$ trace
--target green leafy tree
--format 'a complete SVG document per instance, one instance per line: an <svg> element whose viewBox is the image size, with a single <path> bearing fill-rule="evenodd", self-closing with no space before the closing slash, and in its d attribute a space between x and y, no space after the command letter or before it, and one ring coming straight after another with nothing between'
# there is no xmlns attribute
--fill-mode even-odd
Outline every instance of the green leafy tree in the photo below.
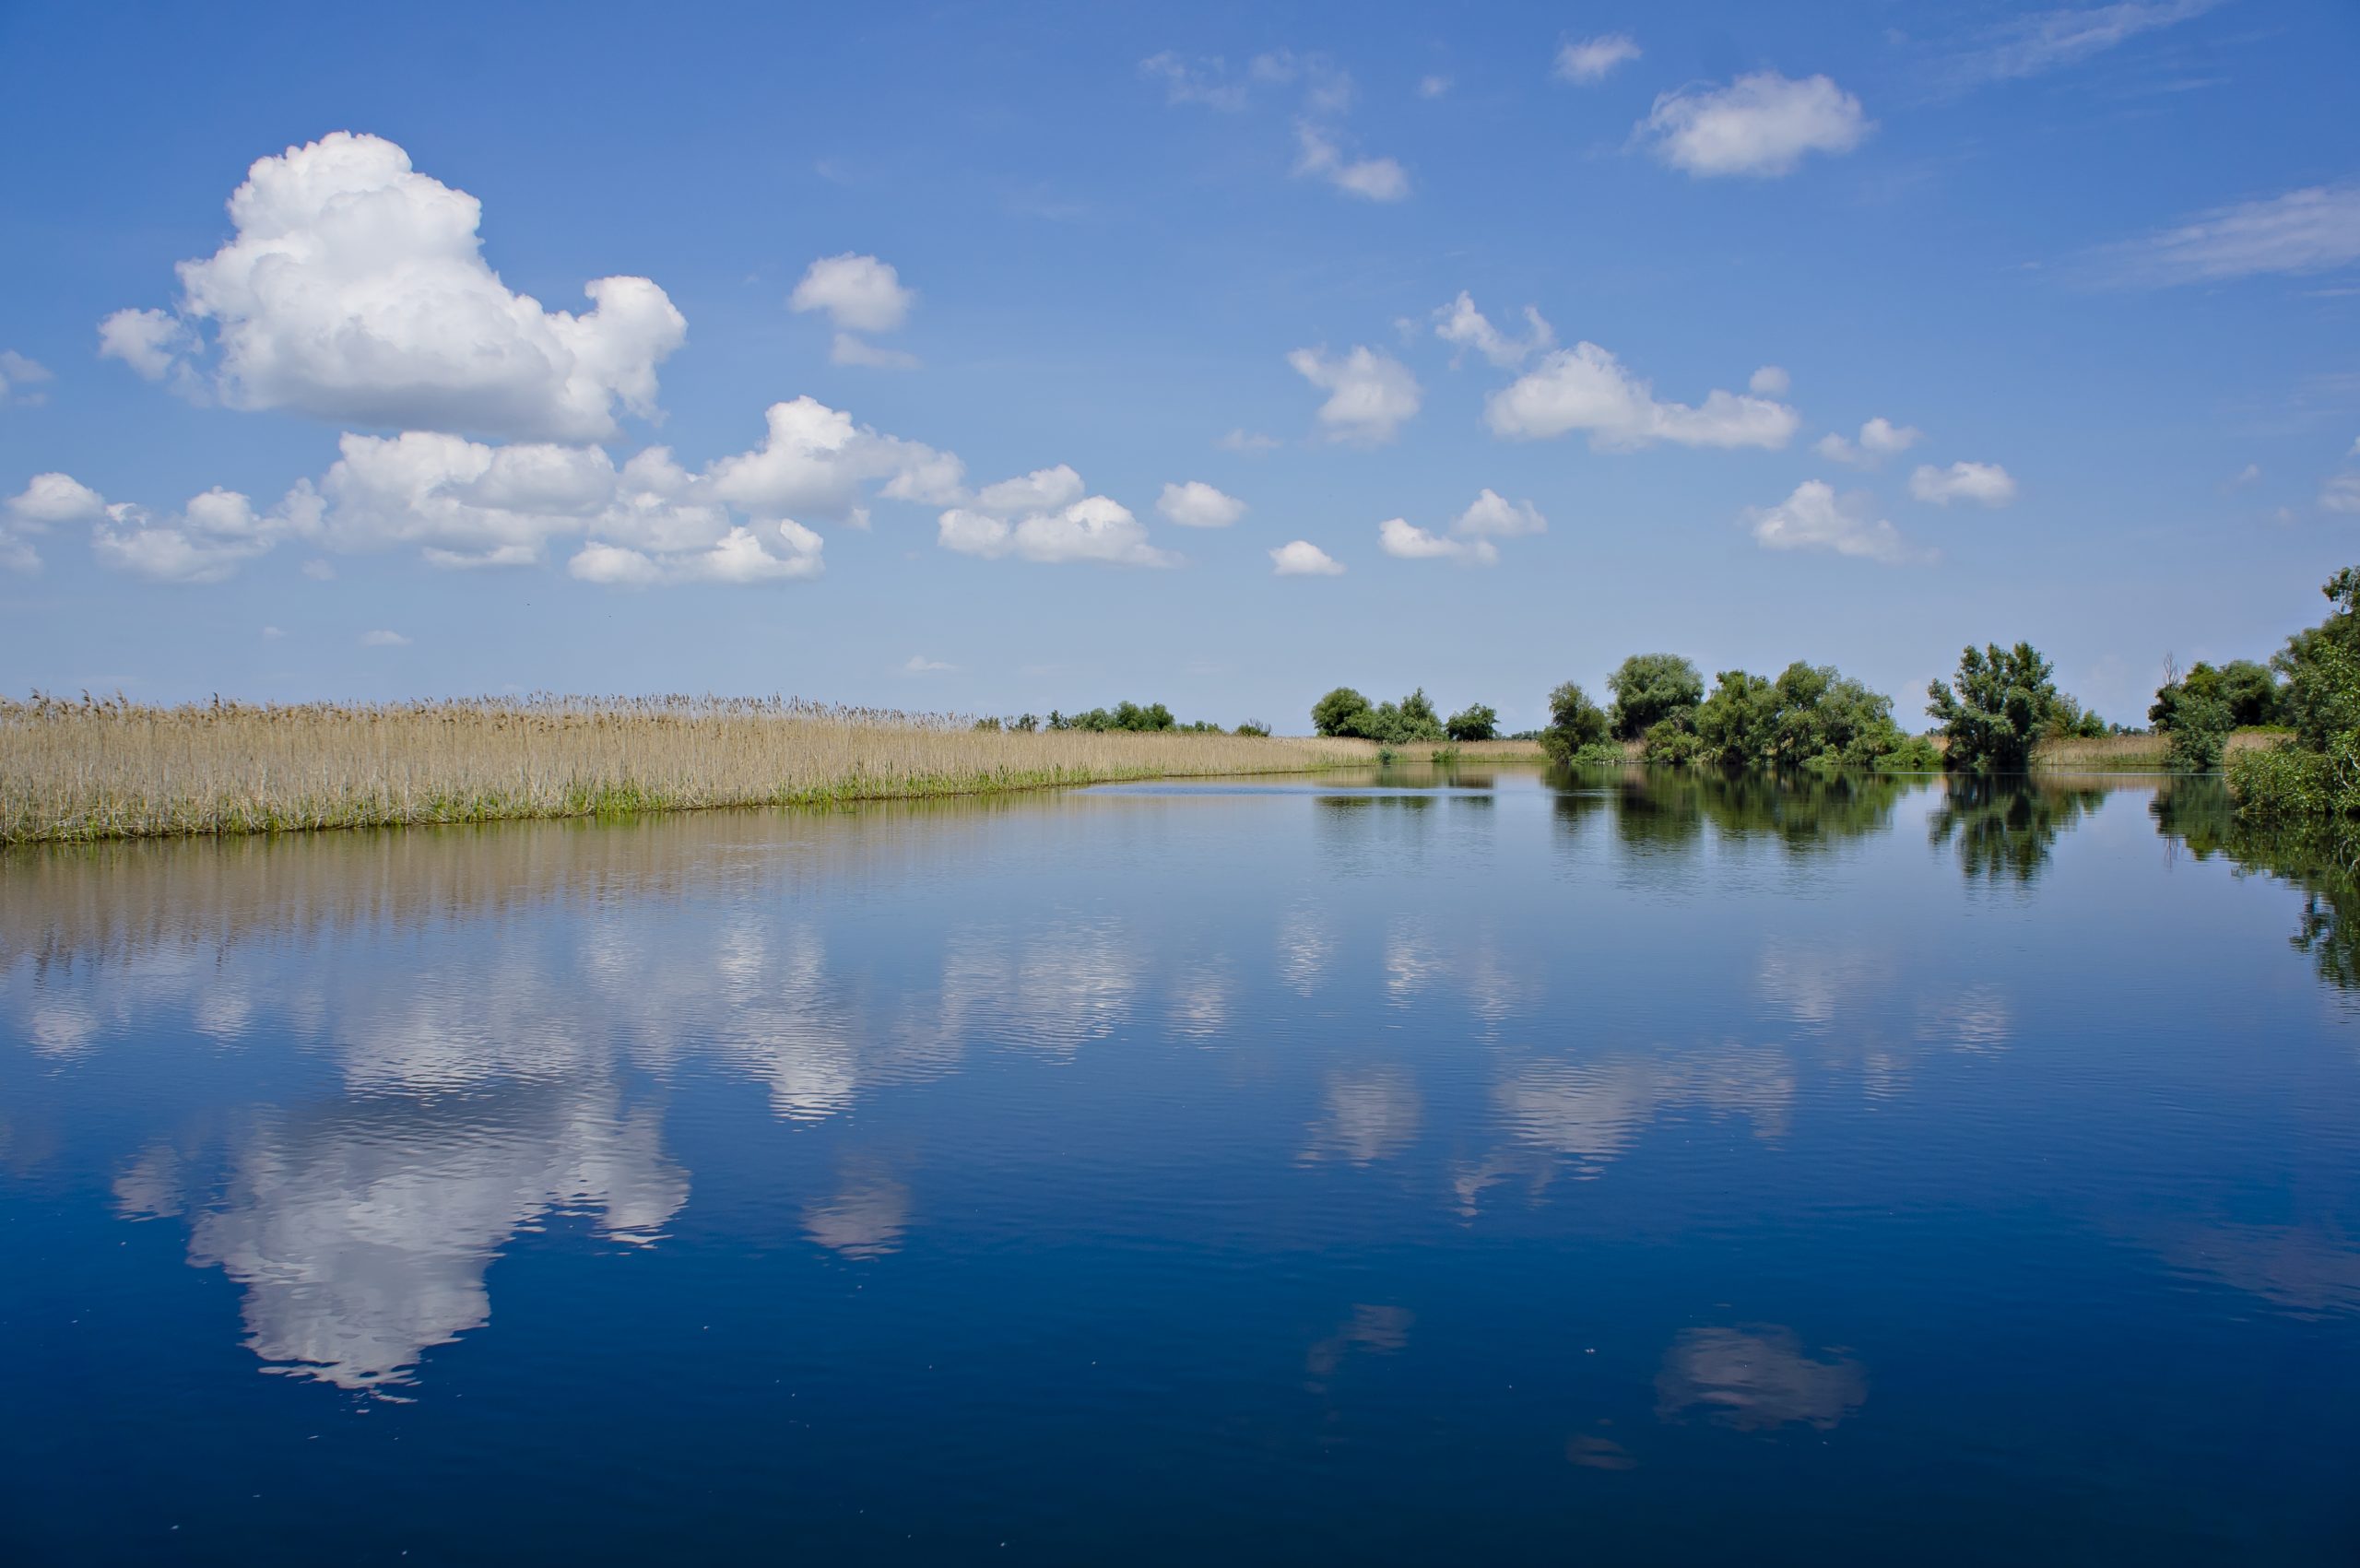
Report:
<svg viewBox="0 0 2360 1568"><path fill-rule="evenodd" d="M1362 693L1349 687L1338 687L1324 696L1312 707L1311 715L1316 734L1325 737L1365 737L1368 716L1372 711L1371 704Z"/></svg>
<svg viewBox="0 0 2360 1568"><path fill-rule="evenodd" d="M2051 665L2028 643L2020 642L2009 650L1991 643L1980 651L1970 645L1964 650L1957 673L1947 686L1939 679L1929 684L1929 713L1941 724L1949 741L1947 760L1952 768L1984 772L2019 772L2027 770L2034 745L2047 729L2058 699Z"/></svg>
<svg viewBox="0 0 2360 1568"><path fill-rule="evenodd" d="M1553 760L1564 762L1584 760L1584 752L1596 760L1607 744L1611 726L1606 711L1592 701L1579 684L1569 681L1557 686L1550 694L1551 724L1542 734L1543 748Z"/></svg>
<svg viewBox="0 0 2360 1568"><path fill-rule="evenodd" d="M2229 762L2229 785L2242 816L2260 821L2299 822L2322 818L2360 819L2360 568L2347 568L2330 580L2323 589L2334 607L2326 621L2295 634L2272 663L2285 677L2281 713L2295 733L2287 743L2238 753ZM2360 843L2354 843L2354 861L2360 861Z"/></svg>
<svg viewBox="0 0 2360 1568"><path fill-rule="evenodd" d="M2171 732L2180 727L2182 707L2190 702L2219 703L2228 713L2232 727L2275 725L2284 722L2284 694L2272 668L2251 660L2234 660L2218 667L2201 661L2181 676L2171 678L2158 690L2148 715L2151 724L2157 731Z"/></svg>
<svg viewBox="0 0 2360 1568"><path fill-rule="evenodd" d="M1613 698L1609 717L1613 735L1622 739L1638 738L1662 721L1692 713L1705 697L1705 684L1694 666L1685 658L1670 653L1630 655L1606 682Z"/></svg>
<svg viewBox="0 0 2360 1568"><path fill-rule="evenodd" d="M1450 717L1445 726L1448 738L1454 741L1487 741L1495 738L1497 734L1497 713L1491 706L1478 703L1471 705Z"/></svg>
<svg viewBox="0 0 2360 1568"><path fill-rule="evenodd" d="M1268 737L1272 732L1269 725L1260 721L1249 719L1239 723L1233 733L1243 737Z"/></svg>

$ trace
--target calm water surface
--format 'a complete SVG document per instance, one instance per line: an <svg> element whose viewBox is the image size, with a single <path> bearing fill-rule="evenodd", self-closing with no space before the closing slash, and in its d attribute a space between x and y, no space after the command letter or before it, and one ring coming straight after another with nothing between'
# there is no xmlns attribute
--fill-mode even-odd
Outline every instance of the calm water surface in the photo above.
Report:
<svg viewBox="0 0 2360 1568"><path fill-rule="evenodd" d="M12 1562L791 1559L811 1561L2353 1561L2360 1551L2360 1015L2341 881L2236 843L2217 800L2150 785L1957 792L1935 781L1825 788L1477 773L1109 789L973 806L143 846L0 856L0 1558Z"/></svg>

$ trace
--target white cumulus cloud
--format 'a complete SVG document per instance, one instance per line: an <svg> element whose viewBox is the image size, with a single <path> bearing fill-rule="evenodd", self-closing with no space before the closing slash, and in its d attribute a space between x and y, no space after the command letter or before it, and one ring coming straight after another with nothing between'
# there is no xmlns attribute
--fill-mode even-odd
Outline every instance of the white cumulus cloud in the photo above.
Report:
<svg viewBox="0 0 2360 1568"><path fill-rule="evenodd" d="M875 333L898 330L905 322L917 295L901 283L896 268L872 255L848 253L812 261L789 298L790 309L798 312L824 312L834 326L846 331Z"/></svg>
<svg viewBox="0 0 2360 1568"><path fill-rule="evenodd" d="M1308 541L1297 539L1272 548L1268 552L1274 563L1274 574L1280 576L1314 575L1328 576L1343 574L1345 568L1323 549Z"/></svg>
<svg viewBox="0 0 2360 1568"><path fill-rule="evenodd" d="M26 532L41 532L51 526L92 522L103 515L106 507L102 496L60 471L34 475L23 491L6 501L9 517Z"/></svg>
<svg viewBox="0 0 2360 1568"><path fill-rule="evenodd" d="M110 504L91 524L90 542L93 555L102 566L159 582L206 584L225 580L245 562L266 553L287 536L316 536L320 529L320 505L307 482L295 487L276 510L259 513L245 495L217 487L190 500L179 514L159 516L131 503Z"/></svg>
<svg viewBox="0 0 2360 1568"><path fill-rule="evenodd" d="M1783 448L1800 423L1796 409L1771 399L1715 389L1699 407L1657 400L1648 383L1631 374L1609 350L1586 341L1551 353L1530 372L1487 399L1486 419L1494 433L1510 439L1550 439L1576 430L1588 431L1594 448L1628 451L1662 441L1691 446Z"/></svg>
<svg viewBox="0 0 2360 1568"><path fill-rule="evenodd" d="M876 346L858 335L895 331L904 324L917 294L901 283L896 268L872 255L849 253L813 261L788 299L789 307L797 312L822 312L836 328L830 357L835 364L895 369L914 368L919 361L906 351Z"/></svg>
<svg viewBox="0 0 2360 1568"><path fill-rule="evenodd" d="M1582 85L1601 81L1620 65L1640 58L1643 53L1634 40L1625 33L1613 33L1564 43L1555 59L1553 74L1560 81Z"/></svg>
<svg viewBox="0 0 2360 1568"><path fill-rule="evenodd" d="M1354 444L1377 445L1390 441L1421 407L1421 389L1409 369L1386 354L1357 346L1342 358L1331 357L1323 349L1299 348L1288 354L1288 364L1316 387L1330 395L1316 413L1317 421L1329 439Z"/></svg>
<svg viewBox="0 0 2360 1568"><path fill-rule="evenodd" d="M1380 547L1385 554L1402 560L1448 560L1469 564L1493 565L1500 559L1495 546L1484 538L1465 539L1442 536L1409 524L1405 519L1396 518L1382 522L1378 527Z"/></svg>
<svg viewBox="0 0 2360 1568"><path fill-rule="evenodd" d="M745 525L729 526L713 544L700 548L653 552L594 539L567 563L572 576L593 583L632 587L697 584L741 584L813 577L823 572L823 540L814 530L784 519L766 530L779 544L767 548L761 535Z"/></svg>
<svg viewBox="0 0 2360 1568"><path fill-rule="evenodd" d="M1119 566L1161 568L1179 565L1179 558L1150 544L1146 528L1127 509L1105 496L1087 495L1080 475L1063 465L983 488L972 505L949 509L939 515L938 540L942 548L988 559L1015 558L1045 565L1083 561Z"/></svg>
<svg viewBox="0 0 2360 1568"><path fill-rule="evenodd" d="M1909 483L1910 494L1918 501L1941 505L1962 500L1996 507L2007 504L2016 497L2016 483L2001 466L1962 461L1952 464L1947 469L1923 464L1912 472Z"/></svg>
<svg viewBox="0 0 2360 1568"><path fill-rule="evenodd" d="M1791 377L1786 370L1779 366L1766 365L1757 369L1749 380L1749 390L1756 394L1774 397L1786 395L1791 390Z"/></svg>
<svg viewBox="0 0 2360 1568"><path fill-rule="evenodd" d="M933 506L959 501L963 470L958 457L856 424L850 416L807 395L772 405L766 412L767 437L760 448L714 462L706 472L716 496L760 518L799 515L834 519L848 516L858 503L866 485L881 482L880 495Z"/></svg>
<svg viewBox="0 0 2360 1568"><path fill-rule="evenodd" d="M1784 502L1771 508L1751 508L1745 514L1756 541L1766 549L1823 551L1895 564L1932 559L1929 553L1912 548L1889 521L1873 516L1869 497L1858 493L1839 497L1829 484L1816 479L1802 482Z"/></svg>
<svg viewBox="0 0 2360 1568"><path fill-rule="evenodd" d="M1855 149L1873 127L1857 100L1823 75L1798 80L1767 71L1740 77L1724 88L1685 88L1659 96L1638 132L1652 138L1658 157L1696 177L1735 176L1775 177L1791 173L1809 153L1841 154Z"/></svg>
<svg viewBox="0 0 2360 1568"><path fill-rule="evenodd" d="M1476 307L1469 292L1462 290L1456 300L1434 312L1435 336L1461 350L1474 350L1495 367L1514 370L1533 355L1554 347L1555 336L1551 324L1529 304L1524 309L1528 333L1522 339L1508 338Z"/></svg>
<svg viewBox="0 0 2360 1568"><path fill-rule="evenodd" d="M1511 501L1489 488L1483 488L1475 501L1454 520L1453 533L1470 537L1510 537L1535 535L1547 531L1546 518L1530 501Z"/></svg>
<svg viewBox="0 0 2360 1568"><path fill-rule="evenodd" d="M1158 511L1169 521L1186 527L1222 528L1235 524L1247 510L1245 502L1203 481L1192 480L1182 483L1166 483L1158 501Z"/></svg>
<svg viewBox="0 0 2360 1568"><path fill-rule="evenodd" d="M1391 158L1351 159L1345 156L1332 132L1307 121L1297 125L1299 154L1294 171L1300 176L1316 176L1351 195L1376 202L1396 202L1406 198L1410 190L1408 175L1400 164Z"/></svg>
<svg viewBox="0 0 2360 1568"><path fill-rule="evenodd" d="M615 407L645 416L656 412L657 365L684 341L686 322L662 289L645 277L608 277L586 284L590 312L546 312L536 299L511 291L481 256L479 202L414 170L404 149L380 137L339 132L255 162L228 204L236 235L210 257L181 263L177 320L151 312L118 313L102 325L102 348L153 377L195 348L190 324L209 324L218 345L212 388L225 405L376 426L560 441L599 441L616 434Z"/></svg>
<svg viewBox="0 0 2360 1568"><path fill-rule="evenodd" d="M1922 438L1922 432L1914 427L1896 425L1881 416L1867 420L1860 428L1857 441L1831 431L1815 443L1815 450L1825 458L1855 466L1873 467L1882 457L1904 452Z"/></svg>

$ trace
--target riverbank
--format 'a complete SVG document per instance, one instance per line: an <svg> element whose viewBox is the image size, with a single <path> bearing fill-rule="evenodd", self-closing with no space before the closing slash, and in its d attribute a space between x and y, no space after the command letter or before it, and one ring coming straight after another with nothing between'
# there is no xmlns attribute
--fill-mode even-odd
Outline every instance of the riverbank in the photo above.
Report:
<svg viewBox="0 0 2360 1568"><path fill-rule="evenodd" d="M1364 741L1163 733L978 731L965 716L833 707L781 700L541 698L384 704L146 706L123 702L0 702L0 843L58 843L454 823L754 806L827 806L858 801L978 795L1165 777L1307 772L1374 761L1377 749Z"/></svg>

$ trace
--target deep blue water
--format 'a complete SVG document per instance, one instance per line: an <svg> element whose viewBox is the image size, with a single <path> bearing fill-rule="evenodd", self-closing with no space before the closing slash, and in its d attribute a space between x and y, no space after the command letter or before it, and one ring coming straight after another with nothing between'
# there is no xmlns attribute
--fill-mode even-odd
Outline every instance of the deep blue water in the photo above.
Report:
<svg viewBox="0 0 2360 1568"><path fill-rule="evenodd" d="M1820 790L1675 778L1561 787L1513 770L1432 788L1304 783L1120 788L969 805L22 853L0 859L0 1550L6 1562L630 1560L2350 1562L2360 1554L2360 1026L2333 900L2216 852L2217 806L2157 816L2154 786L1957 795L1937 781Z"/></svg>

